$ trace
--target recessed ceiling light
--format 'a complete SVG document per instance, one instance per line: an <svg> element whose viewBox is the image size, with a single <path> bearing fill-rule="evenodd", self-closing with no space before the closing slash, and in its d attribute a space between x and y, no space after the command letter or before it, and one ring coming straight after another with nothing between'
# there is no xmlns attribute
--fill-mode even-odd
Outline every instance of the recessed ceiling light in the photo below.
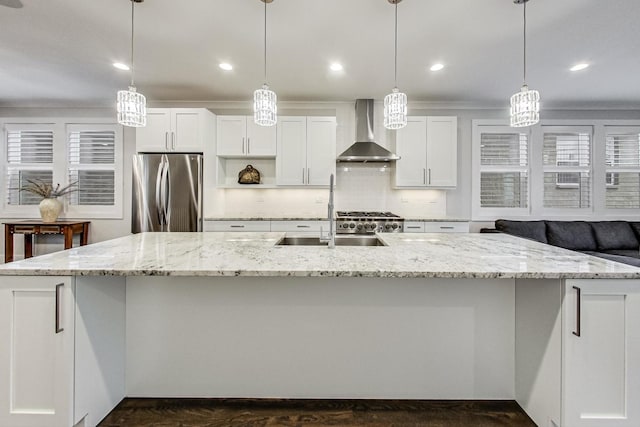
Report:
<svg viewBox="0 0 640 427"><path fill-rule="evenodd" d="M229 71L233 70L233 66L231 64L227 63L220 63L219 66L222 70Z"/></svg>
<svg viewBox="0 0 640 427"><path fill-rule="evenodd" d="M130 70L130 67L124 63L116 62L112 64L114 65L113 66L118 69L126 71Z"/></svg>
<svg viewBox="0 0 640 427"><path fill-rule="evenodd" d="M343 69L343 68L342 64L338 63L333 63L330 65L330 69L333 71L342 71Z"/></svg>
<svg viewBox="0 0 640 427"><path fill-rule="evenodd" d="M589 64L587 63L579 63L570 68L571 71L578 71L583 70L589 67Z"/></svg>
<svg viewBox="0 0 640 427"><path fill-rule="evenodd" d="M433 64L430 68L431 71L439 71L443 69L444 67L444 65L440 63Z"/></svg>

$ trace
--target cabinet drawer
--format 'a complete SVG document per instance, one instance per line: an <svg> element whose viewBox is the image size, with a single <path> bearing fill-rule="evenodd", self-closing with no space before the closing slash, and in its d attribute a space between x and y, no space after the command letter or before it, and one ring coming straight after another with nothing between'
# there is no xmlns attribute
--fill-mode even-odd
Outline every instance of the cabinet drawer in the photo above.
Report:
<svg viewBox="0 0 640 427"><path fill-rule="evenodd" d="M425 228L424 226L425 226L424 222L418 221L405 221L404 224L404 232L424 232Z"/></svg>
<svg viewBox="0 0 640 427"><path fill-rule="evenodd" d="M322 226L323 231L328 231L329 227L329 221L271 221L271 231L278 232L312 232L319 233Z"/></svg>
<svg viewBox="0 0 640 427"><path fill-rule="evenodd" d="M204 231L241 231L264 232L270 231L270 221L225 221L205 221Z"/></svg>
<svg viewBox="0 0 640 427"><path fill-rule="evenodd" d="M465 222L424 222L424 232L448 232L469 233L469 223Z"/></svg>

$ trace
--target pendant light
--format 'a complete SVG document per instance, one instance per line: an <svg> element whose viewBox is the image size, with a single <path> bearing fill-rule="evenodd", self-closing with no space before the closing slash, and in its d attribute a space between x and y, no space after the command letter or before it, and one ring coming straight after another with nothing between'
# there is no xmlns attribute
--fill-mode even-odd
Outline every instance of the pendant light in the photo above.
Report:
<svg viewBox="0 0 640 427"><path fill-rule="evenodd" d="M386 96L384 100L384 126L385 128L394 130L404 128L407 124L407 95L398 91L397 84L397 4L403 0L388 0L391 4L395 5L395 39L394 62L394 88L391 93Z"/></svg>
<svg viewBox="0 0 640 427"><path fill-rule="evenodd" d="M264 4L264 82L261 89L257 89L254 93L254 122L261 126L272 126L276 124L277 120L277 96L269 87L266 82L267 80L267 43L266 39L267 35L267 21L266 17L267 3L272 3L274 0L261 0Z"/></svg>
<svg viewBox="0 0 640 427"><path fill-rule="evenodd" d="M514 4L523 4L523 84L520 91L512 96L510 100L511 107L510 110L510 123L512 127L522 127L534 125L539 122L539 104L540 96L538 90L530 90L526 83L526 3L530 0L514 0Z"/></svg>
<svg viewBox="0 0 640 427"><path fill-rule="evenodd" d="M119 124L131 127L142 127L146 126L146 100L145 96L137 92L134 81L134 10L135 3L140 3L144 0L131 0L131 62L130 66L131 70L131 83L127 90L121 90L117 92L117 119Z"/></svg>

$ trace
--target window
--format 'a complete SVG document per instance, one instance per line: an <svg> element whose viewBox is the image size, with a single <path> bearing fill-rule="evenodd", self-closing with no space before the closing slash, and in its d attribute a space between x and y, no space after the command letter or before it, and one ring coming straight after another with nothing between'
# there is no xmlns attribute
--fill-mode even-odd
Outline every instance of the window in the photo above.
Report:
<svg viewBox="0 0 640 427"><path fill-rule="evenodd" d="M497 214L504 209L514 212L520 211L524 214L528 213L529 199L529 167L528 163L529 151L528 144L529 132L518 132L507 126L480 126L474 133L480 141L479 149L473 152L479 160L479 184L473 183L477 188L478 199L479 211L486 213L493 212Z"/></svg>
<svg viewBox="0 0 640 427"><path fill-rule="evenodd" d="M592 132L590 127L579 128L573 127L564 128L547 126L543 126L543 208L589 208L591 204L591 136Z"/></svg>
<svg viewBox="0 0 640 427"><path fill-rule="evenodd" d="M607 209L640 209L640 128L631 128L611 126L606 126L606 152L605 156L606 172L606 191L605 200Z"/></svg>
<svg viewBox="0 0 640 427"><path fill-rule="evenodd" d="M3 202L0 217L38 218L38 210L28 205L37 205L41 199L38 195L19 190L32 179L63 186L73 182L77 183L77 190L62 198L64 208L61 218L122 218L123 181L122 176L122 127L114 124L66 124L62 122L50 124L29 123L25 124L5 124L0 162L4 166L2 173L6 178L0 191Z"/></svg>
<svg viewBox="0 0 640 427"><path fill-rule="evenodd" d="M37 180L52 183L53 175L53 146L54 134L53 127L49 125L5 125L6 136L5 153L6 187L4 188L6 197L5 204L9 206L32 205L40 203L40 197L28 192L20 191L20 188L32 181Z"/></svg>

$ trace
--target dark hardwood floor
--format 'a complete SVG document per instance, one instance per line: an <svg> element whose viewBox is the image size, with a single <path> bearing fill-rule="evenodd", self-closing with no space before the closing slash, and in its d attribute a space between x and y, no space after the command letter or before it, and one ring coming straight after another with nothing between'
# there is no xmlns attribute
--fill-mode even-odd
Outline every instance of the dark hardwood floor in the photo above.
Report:
<svg viewBox="0 0 640 427"><path fill-rule="evenodd" d="M264 426L306 427L327 426L362 426L381 427L385 426L474 427L535 427L534 423L514 401L504 401L366 400L249 399L248 399L125 399L100 423L98 427L204 427L239 426L253 427Z"/></svg>

